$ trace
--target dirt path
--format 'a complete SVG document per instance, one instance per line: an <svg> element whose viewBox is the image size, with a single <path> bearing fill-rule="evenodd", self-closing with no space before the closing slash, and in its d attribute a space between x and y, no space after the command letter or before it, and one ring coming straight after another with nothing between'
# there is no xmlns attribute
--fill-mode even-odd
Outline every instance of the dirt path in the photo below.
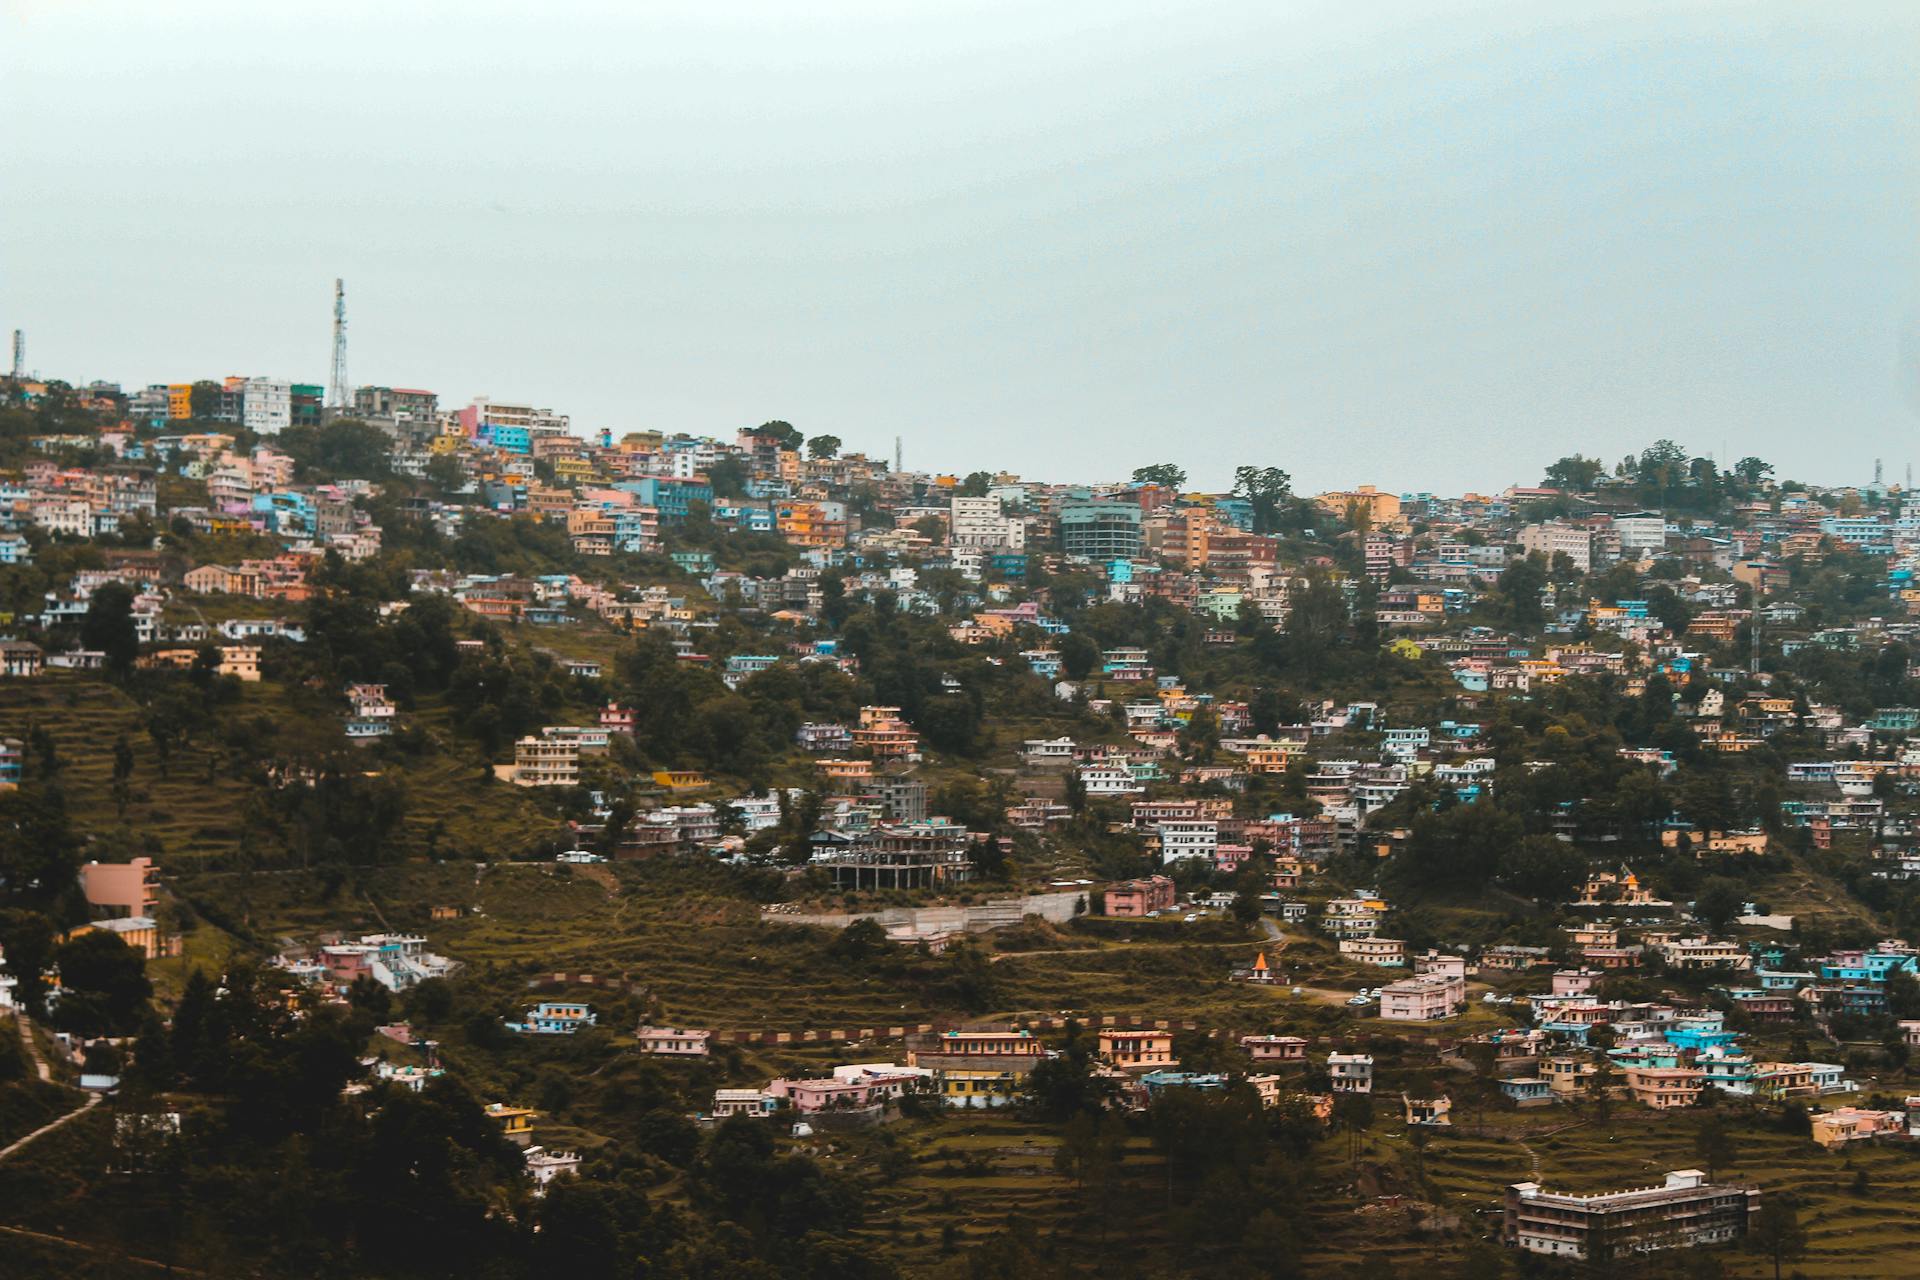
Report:
<svg viewBox="0 0 1920 1280"><path fill-rule="evenodd" d="M0 1162L7 1160L20 1150L41 1137L63 1126L88 1111L100 1101L101 1094L89 1093L81 1105L73 1111L23 1137L6 1147L0 1149Z"/></svg>
<svg viewBox="0 0 1920 1280"><path fill-rule="evenodd" d="M39 1079L44 1083L51 1080L51 1071L32 1036L29 1020L23 1012L15 1009L14 1020L26 1051L33 1062Z"/></svg>
<svg viewBox="0 0 1920 1280"><path fill-rule="evenodd" d="M205 1273L192 1268L126 1253L82 1241L18 1227L0 1225L0 1233L44 1243L57 1245L90 1253L110 1255L118 1260L173 1274L201 1275Z"/></svg>

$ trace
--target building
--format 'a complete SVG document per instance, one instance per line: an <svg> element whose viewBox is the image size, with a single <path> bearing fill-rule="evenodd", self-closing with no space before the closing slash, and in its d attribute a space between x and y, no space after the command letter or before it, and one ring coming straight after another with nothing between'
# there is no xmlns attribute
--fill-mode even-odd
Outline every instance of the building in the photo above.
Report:
<svg viewBox="0 0 1920 1280"><path fill-rule="evenodd" d="M121 917L152 917L158 908L158 867L148 857L138 856L123 864L88 862L79 869L81 888L89 906L100 908Z"/></svg>
<svg viewBox="0 0 1920 1280"><path fill-rule="evenodd" d="M1343 958L1378 967L1406 967L1406 950L1404 940L1376 937L1344 938L1339 941L1339 951Z"/></svg>
<svg viewBox="0 0 1920 1280"><path fill-rule="evenodd" d="M1842 1106L1832 1111L1815 1114L1811 1120L1811 1138L1817 1144L1828 1149L1885 1135L1904 1136L1906 1129L1906 1116L1904 1112L1888 1110L1866 1110Z"/></svg>
<svg viewBox="0 0 1920 1280"><path fill-rule="evenodd" d="M668 1057L707 1057L710 1051L709 1044L712 1032L708 1030L680 1030L642 1025L635 1033L641 1050L644 1054Z"/></svg>
<svg viewBox="0 0 1920 1280"><path fill-rule="evenodd" d="M1731 1184L1711 1184L1699 1170L1677 1170L1666 1175L1664 1186L1592 1195L1555 1194L1544 1191L1538 1183L1524 1182L1507 1187L1502 1237L1509 1247L1560 1258L1606 1262L1646 1252L1726 1243L1747 1236L1760 1204L1759 1189Z"/></svg>
<svg viewBox="0 0 1920 1280"><path fill-rule="evenodd" d="M1210 820L1168 821L1160 823L1157 829L1160 848L1160 859L1163 866L1184 859L1199 859L1210 862L1214 860L1218 846L1218 822Z"/></svg>
<svg viewBox="0 0 1920 1280"><path fill-rule="evenodd" d="M548 1185L557 1177L577 1175L582 1158L575 1152L551 1151L539 1146L533 1146L526 1149L524 1156L527 1175L535 1183L533 1193L537 1196L544 1195Z"/></svg>
<svg viewBox="0 0 1920 1280"><path fill-rule="evenodd" d="M1241 1038L1241 1047L1247 1050L1254 1062L1265 1064L1306 1063L1307 1040L1299 1037L1275 1035L1248 1035Z"/></svg>
<svg viewBox="0 0 1920 1280"><path fill-rule="evenodd" d="M811 1114L831 1110L864 1108L884 1105L910 1093L922 1092L931 1086L933 1073L928 1070L889 1064L858 1064L834 1068L830 1079L776 1079L768 1085L765 1093L785 1101L796 1113Z"/></svg>
<svg viewBox="0 0 1920 1280"><path fill-rule="evenodd" d="M262 435L277 434L292 424L292 384L288 381L259 377L244 379L241 387L242 421L247 430Z"/></svg>
<svg viewBox="0 0 1920 1280"><path fill-rule="evenodd" d="M1058 522L1062 549L1067 555L1099 562L1136 559L1143 549L1142 510L1135 502L1069 501L1060 507Z"/></svg>
<svg viewBox="0 0 1920 1280"><path fill-rule="evenodd" d="M1121 882L1107 888L1103 894L1102 909L1104 916L1120 918L1139 918L1173 908L1176 898L1176 888L1172 879L1161 874L1149 877Z"/></svg>
<svg viewBox="0 0 1920 1280"><path fill-rule="evenodd" d="M0 643L0 677L35 677L42 674L44 663L43 652L39 645L29 642L5 641Z"/></svg>
<svg viewBox="0 0 1920 1280"><path fill-rule="evenodd" d="M515 762L510 771L511 781L516 785L528 787L543 786L577 786L580 780L579 768L580 746L578 741L570 738L530 735L517 740L515 746Z"/></svg>
<svg viewBox="0 0 1920 1280"><path fill-rule="evenodd" d="M556 1034L569 1035L577 1033L582 1027L594 1025L598 1018L586 1003L572 1002L544 1001L527 1011L521 1022L506 1022L508 1029L524 1034Z"/></svg>
<svg viewBox="0 0 1920 1280"><path fill-rule="evenodd" d="M1371 1094L1373 1085L1374 1060L1369 1054L1350 1054L1335 1052L1328 1055L1327 1066L1331 1089L1337 1093L1354 1093Z"/></svg>
<svg viewBox="0 0 1920 1280"><path fill-rule="evenodd" d="M1102 1030L1097 1033L1097 1053L1100 1058L1115 1067L1125 1071L1148 1071L1178 1066L1172 1052L1173 1035L1170 1031L1154 1030Z"/></svg>
<svg viewBox="0 0 1920 1280"><path fill-rule="evenodd" d="M1380 988L1380 1016L1383 1020L1406 1021L1426 1021L1446 1018L1459 1011L1465 1005L1465 982L1462 976L1431 974L1404 978Z"/></svg>
<svg viewBox="0 0 1920 1280"><path fill-rule="evenodd" d="M512 1107L496 1102L487 1104L485 1111L487 1117L500 1126L502 1135L517 1146L527 1149L532 1143L532 1118L536 1112L530 1109Z"/></svg>
<svg viewBox="0 0 1920 1280"><path fill-rule="evenodd" d="M1526 525L1520 531L1518 541L1527 554L1539 554L1551 562L1556 554L1565 554L1581 573L1588 572L1592 567L1592 535L1586 528L1559 522Z"/></svg>
<svg viewBox="0 0 1920 1280"><path fill-rule="evenodd" d="M779 1099L763 1090L728 1088L722 1088L715 1091L711 1114L714 1119L722 1119L735 1115L766 1116L778 1109Z"/></svg>
<svg viewBox="0 0 1920 1280"><path fill-rule="evenodd" d="M1628 1089L1635 1101L1655 1110L1668 1110L1689 1107L1697 1103L1705 1081L1704 1069L1696 1066L1629 1066L1625 1072Z"/></svg>
<svg viewBox="0 0 1920 1280"><path fill-rule="evenodd" d="M1513 1100L1518 1107L1547 1105L1555 1101L1555 1091L1551 1082L1544 1077L1511 1077L1499 1081L1499 1087L1504 1095Z"/></svg>

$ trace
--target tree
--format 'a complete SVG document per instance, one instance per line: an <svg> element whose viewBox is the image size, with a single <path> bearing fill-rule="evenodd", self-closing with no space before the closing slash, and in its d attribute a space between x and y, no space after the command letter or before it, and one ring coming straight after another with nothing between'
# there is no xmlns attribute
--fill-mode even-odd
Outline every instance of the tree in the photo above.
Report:
<svg viewBox="0 0 1920 1280"><path fill-rule="evenodd" d="M1705 882L1695 899L1694 914L1716 932L1723 930L1730 922L1741 914L1745 900L1744 892L1738 883L1726 877L1713 877Z"/></svg>
<svg viewBox="0 0 1920 1280"><path fill-rule="evenodd" d="M841 438L831 435L820 435L812 438L807 442L809 456L815 459L830 459L837 456L842 445Z"/></svg>
<svg viewBox="0 0 1920 1280"><path fill-rule="evenodd" d="M1291 496L1291 476L1277 467L1242 466L1236 468L1232 493L1248 501L1252 509L1254 533L1272 533L1278 525L1281 505Z"/></svg>
<svg viewBox="0 0 1920 1280"><path fill-rule="evenodd" d="M1560 458L1545 470L1545 481L1548 486L1566 491L1583 493L1592 491L1597 481L1606 471L1605 464L1596 458L1588 458L1575 454Z"/></svg>
<svg viewBox="0 0 1920 1280"><path fill-rule="evenodd" d="M1695 1130L1693 1148L1695 1156L1704 1166L1709 1181L1713 1180L1717 1170L1735 1162L1737 1158L1737 1145L1723 1116L1717 1112L1706 1117ZM1709 1090L1702 1090L1703 1096Z"/></svg>
<svg viewBox="0 0 1920 1280"><path fill-rule="evenodd" d="M130 671L139 650L138 634L132 617L133 593L130 587L121 582L109 582L95 588L81 624L80 637L82 647L103 652L108 670L122 676Z"/></svg>
<svg viewBox="0 0 1920 1280"><path fill-rule="evenodd" d="M1544 557L1534 554L1514 562L1503 571L1497 581L1497 588L1504 601L1506 618L1515 628L1524 631L1535 631L1545 624L1546 618L1542 600L1549 583L1548 565Z"/></svg>
<svg viewBox="0 0 1920 1280"><path fill-rule="evenodd" d="M1101 654L1098 644L1083 633L1075 631L1062 638L1059 648L1062 672L1070 679L1076 681L1084 680L1100 660Z"/></svg>
<svg viewBox="0 0 1920 1280"><path fill-rule="evenodd" d="M62 985L54 1019L61 1027L84 1035L127 1034L140 1027L153 989L144 972L145 961L142 953L127 946L116 933L91 929L61 944L53 954Z"/></svg>
<svg viewBox="0 0 1920 1280"><path fill-rule="evenodd" d="M1137 468L1132 474L1133 483L1144 485L1154 485L1174 490L1182 489L1187 480L1187 472L1176 464L1163 463Z"/></svg>
<svg viewBox="0 0 1920 1280"><path fill-rule="evenodd" d="M1773 466L1757 457L1749 456L1740 459L1733 467L1734 474L1750 486L1757 486L1774 474Z"/></svg>
<svg viewBox="0 0 1920 1280"><path fill-rule="evenodd" d="M1341 1093L1336 1096L1333 1107L1332 1116L1333 1123L1346 1134L1350 1164L1357 1161L1359 1134L1371 1128L1374 1121L1374 1107L1371 1095L1358 1093Z"/></svg>
<svg viewBox="0 0 1920 1280"><path fill-rule="evenodd" d="M1748 1241L1749 1247L1772 1260L1775 1280L1780 1280L1783 1264L1800 1260L1806 1256L1808 1241L1806 1228L1800 1223L1796 1201L1785 1193L1776 1192L1764 1196Z"/></svg>
<svg viewBox="0 0 1920 1280"><path fill-rule="evenodd" d="M748 433L771 442L781 449L792 451L798 451L804 443L804 435L790 423L780 420L773 420L762 424Z"/></svg>

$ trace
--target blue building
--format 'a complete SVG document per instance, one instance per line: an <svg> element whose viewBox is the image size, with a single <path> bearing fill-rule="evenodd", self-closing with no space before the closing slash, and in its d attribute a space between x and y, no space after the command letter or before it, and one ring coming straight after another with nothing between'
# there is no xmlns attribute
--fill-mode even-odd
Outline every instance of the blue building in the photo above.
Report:
<svg viewBox="0 0 1920 1280"><path fill-rule="evenodd" d="M711 506L713 495L712 486L703 480L668 477L642 477L637 479L619 482L613 487L637 494L643 503L656 508L662 523L678 523L685 520L695 502Z"/></svg>
<svg viewBox="0 0 1920 1280"><path fill-rule="evenodd" d="M545 1001L527 1011L521 1022L506 1022L507 1029L523 1034L576 1034L582 1027L596 1025L597 1017L586 1003Z"/></svg>

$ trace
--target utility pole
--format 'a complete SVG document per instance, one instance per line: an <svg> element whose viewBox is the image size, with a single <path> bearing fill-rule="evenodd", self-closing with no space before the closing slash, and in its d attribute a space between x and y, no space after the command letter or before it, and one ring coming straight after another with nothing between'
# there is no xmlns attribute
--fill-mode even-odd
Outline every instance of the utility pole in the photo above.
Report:
<svg viewBox="0 0 1920 1280"><path fill-rule="evenodd" d="M327 402L328 406L342 410L350 409L352 393L348 378L347 363L347 338L343 279L336 278L331 376Z"/></svg>

